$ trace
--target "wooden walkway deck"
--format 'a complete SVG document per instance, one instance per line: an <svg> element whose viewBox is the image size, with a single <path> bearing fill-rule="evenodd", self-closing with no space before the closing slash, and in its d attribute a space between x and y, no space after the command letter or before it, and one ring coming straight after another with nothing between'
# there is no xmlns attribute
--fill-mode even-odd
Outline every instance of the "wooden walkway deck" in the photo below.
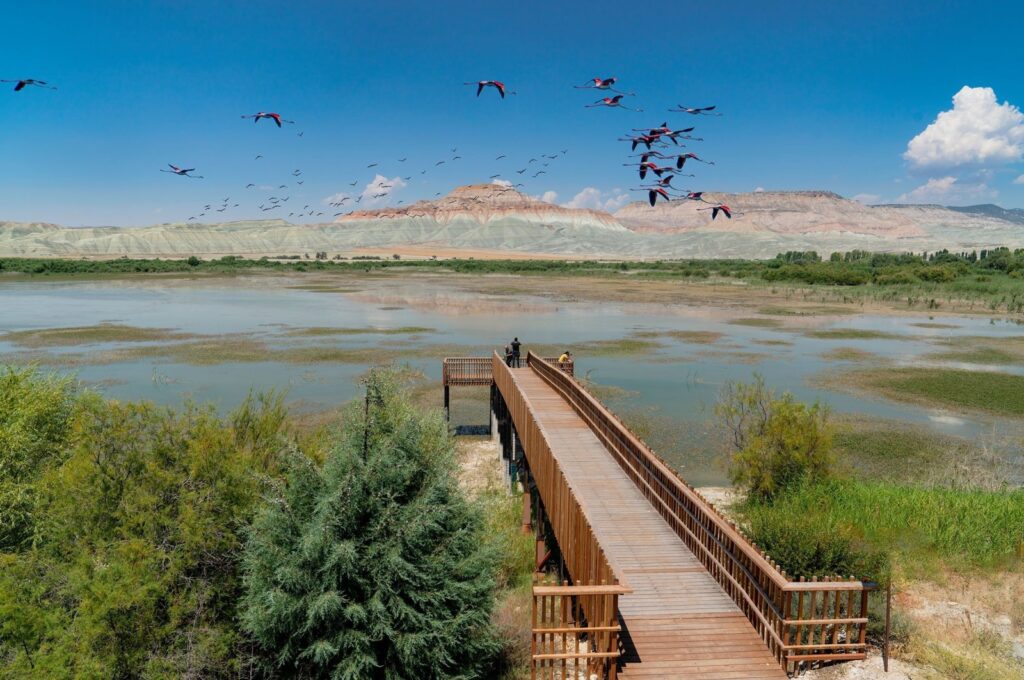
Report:
<svg viewBox="0 0 1024 680"><path fill-rule="evenodd" d="M684 678L718 680L784 679L786 675L748 619L621 468L589 426L563 397L530 368L512 369L515 387L527 402L612 568L633 591L618 598L624 652L619 671L619 678Z"/></svg>

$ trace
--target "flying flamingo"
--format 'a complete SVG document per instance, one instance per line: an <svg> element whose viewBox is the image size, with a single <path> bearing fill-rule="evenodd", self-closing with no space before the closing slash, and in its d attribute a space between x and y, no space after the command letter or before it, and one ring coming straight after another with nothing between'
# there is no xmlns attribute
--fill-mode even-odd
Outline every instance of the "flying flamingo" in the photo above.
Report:
<svg viewBox="0 0 1024 680"><path fill-rule="evenodd" d="M606 90L618 93L623 95L634 96L635 93L627 92L623 92L616 89L612 86L617 82L617 77L602 78L596 77L589 80L586 84L573 86L577 89L589 89Z"/></svg>
<svg viewBox="0 0 1024 680"><path fill-rule="evenodd" d="M660 140L660 133L656 134L652 132L652 134L641 135L634 137L629 137L619 138L619 141L631 141L632 145L631 150L635 151L638 145L644 144L649 151L653 144Z"/></svg>
<svg viewBox="0 0 1024 680"><path fill-rule="evenodd" d="M688 200L695 200L705 202L709 202L705 200L707 199L703 199L703 191L697 192L689 192L685 198Z"/></svg>
<svg viewBox="0 0 1024 680"><path fill-rule="evenodd" d="M639 166L639 179L644 179L648 171L650 171L660 177L667 172L671 174L675 174L670 168L657 166L655 163L645 160L637 164L622 164L625 166Z"/></svg>
<svg viewBox="0 0 1024 680"><path fill-rule="evenodd" d="M661 137L667 137L672 140L674 145L678 145L678 138L700 141L704 139L692 137L687 134L693 131L696 128L692 127L677 130L673 130L667 126L667 121L659 127L651 129L648 133L650 135L657 135ZM643 132L643 129L634 129L632 131Z"/></svg>
<svg viewBox="0 0 1024 680"><path fill-rule="evenodd" d="M729 219L731 219L733 214L731 210L728 205L722 204L718 204L708 208L697 208L701 211L708 210L712 210L712 221L716 218L719 212L721 212Z"/></svg>
<svg viewBox="0 0 1024 680"><path fill-rule="evenodd" d="M692 159L698 162L704 163L706 164L713 165L716 163L713 161L709 161L699 158L696 154L692 153L683 153L678 156L677 161L677 167L681 169L685 163L687 159Z"/></svg>
<svg viewBox="0 0 1024 680"><path fill-rule="evenodd" d="M619 94L612 97L606 97L599 100L590 105L585 105L585 108L590 108L602 106L616 108L620 108L632 111L640 112L644 109L636 109L624 106L621 102L623 95Z"/></svg>
<svg viewBox="0 0 1024 680"><path fill-rule="evenodd" d="M39 80L29 78L31 79L0 80L3 83L15 83L14 91L20 91L27 86L34 86L47 89L57 90L57 87L48 85L46 81Z"/></svg>
<svg viewBox="0 0 1024 680"><path fill-rule="evenodd" d="M202 176L196 176L190 175L187 173L193 172L195 168L188 169L184 169L179 167L172 164L167 164L171 168L170 170L160 169L160 171L170 173L195 179L202 179Z"/></svg>
<svg viewBox="0 0 1024 680"><path fill-rule="evenodd" d="M672 112L687 113L693 115L722 116L722 113L714 112L717 106L699 107L686 107L682 105L677 105L678 109L671 109L668 111Z"/></svg>
<svg viewBox="0 0 1024 680"><path fill-rule="evenodd" d="M632 156L641 158L641 163L648 161L652 157L658 158L663 160L676 159L675 167L681 170L685 162L682 154L675 154L667 155L655 150L651 150Z"/></svg>
<svg viewBox="0 0 1024 680"><path fill-rule="evenodd" d="M463 83L466 85L477 85L477 91L476 96L479 97L484 88L489 86L495 88L504 100L506 93L506 87L503 82L494 80L482 80L480 81ZM515 95L516 91L507 91L507 94Z"/></svg>
<svg viewBox="0 0 1024 680"><path fill-rule="evenodd" d="M258 123L259 120L263 118L268 118L273 120L279 128L282 127L282 123L294 124L294 121L282 119L281 114L270 112L260 112L250 115L242 115L241 118L250 118L254 119L254 123Z"/></svg>
<svg viewBox="0 0 1024 680"><path fill-rule="evenodd" d="M654 207L659 197L666 201L670 201L671 199L666 189L662 187L656 187L652 188L644 188L632 189L635 191L647 191L650 205Z"/></svg>

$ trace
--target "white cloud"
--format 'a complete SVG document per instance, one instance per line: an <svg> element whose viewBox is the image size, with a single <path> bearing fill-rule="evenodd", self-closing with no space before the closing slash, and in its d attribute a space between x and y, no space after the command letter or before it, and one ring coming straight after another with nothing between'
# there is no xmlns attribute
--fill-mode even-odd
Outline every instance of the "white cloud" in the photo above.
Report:
<svg viewBox="0 0 1024 680"><path fill-rule="evenodd" d="M1023 174L1019 176L1013 181L1013 184L1020 185L1024 185L1024 174Z"/></svg>
<svg viewBox="0 0 1024 680"><path fill-rule="evenodd" d="M353 199L352 195L346 192L338 192L322 199L321 203L324 205L329 205L340 202L344 199Z"/></svg>
<svg viewBox="0 0 1024 680"><path fill-rule="evenodd" d="M538 198L545 202L554 204L557 200L558 195L555 191L547 190Z"/></svg>
<svg viewBox="0 0 1024 680"><path fill-rule="evenodd" d="M993 89L988 87L971 88L965 85L953 98L953 109L939 113L934 122L910 141L903 157L915 167L941 167L950 168L963 165L989 163L1010 163L1021 159L1024 154L1024 116L1018 108L1006 102L999 104Z"/></svg>
<svg viewBox="0 0 1024 680"><path fill-rule="evenodd" d="M563 207L580 209L581 208L601 210L614 212L631 201L629 194L621 191L621 189L614 189L606 193L594 187L586 187L573 197L570 201L563 203Z"/></svg>
<svg viewBox="0 0 1024 680"><path fill-rule="evenodd" d="M759 186L754 189L754 193L761 193L765 192L765 191L764 187Z"/></svg>
<svg viewBox="0 0 1024 680"><path fill-rule="evenodd" d="M496 179L491 180L491 184L505 187L509 187L513 186L512 182L508 180L502 179Z"/></svg>
<svg viewBox="0 0 1024 680"><path fill-rule="evenodd" d="M867 205L871 204L875 204L879 202L881 198L879 195L867 193L860 193L853 196L852 199L863 204Z"/></svg>
<svg viewBox="0 0 1024 680"><path fill-rule="evenodd" d="M925 184L909 192L902 194L897 200L902 203L951 203L984 199L994 199L999 193L983 182L969 183L963 183L953 176L929 179Z"/></svg>

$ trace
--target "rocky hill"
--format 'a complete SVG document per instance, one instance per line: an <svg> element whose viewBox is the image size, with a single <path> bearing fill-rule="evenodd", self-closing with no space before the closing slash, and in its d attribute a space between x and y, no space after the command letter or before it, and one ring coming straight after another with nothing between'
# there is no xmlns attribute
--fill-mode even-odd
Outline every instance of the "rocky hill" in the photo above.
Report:
<svg viewBox="0 0 1024 680"><path fill-rule="evenodd" d="M644 202L634 202L619 210L615 215L625 226L639 232L678 232L702 230L773 233L783 235L808 234L854 234L891 239L926 236L926 231L918 224L904 215L867 206L827 191L803 191L799 192L757 192L737 194L705 192L704 199L713 203L726 203L734 212L734 219L718 219L712 222L705 202L677 201L650 206Z"/></svg>
<svg viewBox="0 0 1024 680"><path fill-rule="evenodd" d="M0 256L80 257L224 255L269 256L327 251L329 255L365 252L406 252L412 254L499 256L504 254L618 258L727 257L766 258L783 251L813 249L823 253L854 249L889 251L984 248L1002 245L1024 246L1024 217L1017 211L987 205L953 209L940 206L866 206L825 191L745 193L741 194L705 193L707 201L728 203L735 212L734 219L711 220L707 203L676 201L650 206L644 202L631 203L612 215L601 211L572 209L553 205L498 185L460 186L443 198L396 208L356 211L327 224L297 225L278 220L233 222L218 224L165 224L136 228L112 227L67 228L47 223L0 223Z"/></svg>

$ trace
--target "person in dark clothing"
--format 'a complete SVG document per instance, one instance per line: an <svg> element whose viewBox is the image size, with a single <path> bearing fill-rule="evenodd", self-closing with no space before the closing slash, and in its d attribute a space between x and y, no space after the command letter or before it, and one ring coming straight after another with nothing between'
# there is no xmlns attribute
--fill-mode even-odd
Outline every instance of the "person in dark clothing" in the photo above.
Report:
<svg viewBox="0 0 1024 680"><path fill-rule="evenodd" d="M520 367L521 347L521 343L516 336L511 343L512 355L512 360L514 367L518 368Z"/></svg>
<svg viewBox="0 0 1024 680"><path fill-rule="evenodd" d="M510 367L512 366L513 358L513 353L510 345L506 344L504 350L504 356L506 365Z"/></svg>

